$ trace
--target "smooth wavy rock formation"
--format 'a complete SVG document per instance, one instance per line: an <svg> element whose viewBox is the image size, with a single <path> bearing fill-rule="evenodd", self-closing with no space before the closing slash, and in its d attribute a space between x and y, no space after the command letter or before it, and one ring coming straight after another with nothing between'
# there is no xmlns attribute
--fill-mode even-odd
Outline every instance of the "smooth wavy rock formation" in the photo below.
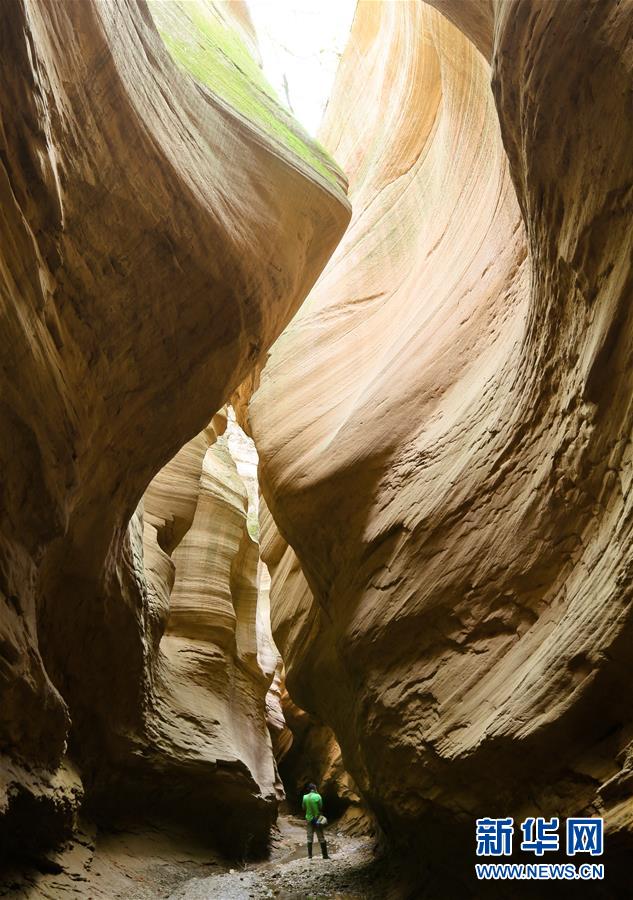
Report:
<svg viewBox="0 0 633 900"><path fill-rule="evenodd" d="M159 666L156 648L162 612L153 607L143 578L140 518L132 516L149 481L186 441L198 434L280 332L311 287L350 218L339 171L274 102L248 53L249 29L242 4L172 3L166 22L163 7L129 0L35 3L17 0L0 6L0 338L2 368L0 416L0 841L10 836L24 848L34 803L48 812L39 817L42 842L68 831L81 792L58 775L66 753L74 757L88 797L111 797L111 780L134 768L135 783L157 797L151 764L147 781L136 778L148 746ZM184 770L182 786L193 799L208 777L207 765ZM153 559L166 586L170 582L169 564Z"/></svg>
<svg viewBox="0 0 633 900"><path fill-rule="evenodd" d="M234 409L229 405L227 439L228 449L247 493L247 533L257 545L257 573L253 578L257 586L257 597L255 629L257 636L257 664L271 682L265 699L267 722L272 741L275 761L280 761L292 742L292 736L285 722L281 701L283 662L272 637L269 600L270 576L267 568L261 558L259 516L260 498L258 476L258 455L252 440L237 423ZM279 783L279 799L283 799L283 789Z"/></svg>
<svg viewBox="0 0 633 900"><path fill-rule="evenodd" d="M293 741L293 735L286 721L282 703L285 696L283 662L272 636L270 609L270 573L260 557L258 572L257 632L259 637L258 650L258 659L263 671L273 675L266 697L266 718L272 742L273 754L277 765L281 762L291 748Z"/></svg>
<svg viewBox="0 0 633 900"><path fill-rule="evenodd" d="M162 805L168 797L174 805L184 802L199 809L207 807L206 823L212 822L227 848L250 840L243 853L263 848L283 790L279 783L268 725L268 695L278 659L270 631L267 588L260 593L259 543L249 534L249 493L230 446L241 448L243 467L244 445L250 443L233 419L219 413L208 427L184 447L153 480L145 494L141 514L144 521L143 552L150 604L156 615L156 675L153 707L147 718L147 740L139 773L125 791L137 794L136 780L152 778L160 793ZM197 771L206 771L194 805L184 797Z"/></svg>
<svg viewBox="0 0 633 900"><path fill-rule="evenodd" d="M475 815L605 813L611 850L627 846L632 826L631 781L631 506L631 207L633 164L630 105L632 16L629 4L443 2L436 4L448 18L423 3L360 3L327 112L323 141L348 173L354 216L344 239L300 312L274 346L249 408L250 426L259 452L262 489L281 535L265 538L275 639L284 660L292 700L334 728L346 764L390 839L436 865L473 856Z"/></svg>

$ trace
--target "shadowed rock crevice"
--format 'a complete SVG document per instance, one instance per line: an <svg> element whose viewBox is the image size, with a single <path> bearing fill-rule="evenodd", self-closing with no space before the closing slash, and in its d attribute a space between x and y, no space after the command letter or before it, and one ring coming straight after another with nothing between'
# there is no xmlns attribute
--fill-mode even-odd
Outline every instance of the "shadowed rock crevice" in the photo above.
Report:
<svg viewBox="0 0 633 900"><path fill-rule="evenodd" d="M369 811L360 796L354 781L344 767L340 748L331 729L297 707L284 689L282 696L282 704L285 721L292 736L292 743L279 759L279 772L284 785L288 806L292 813L302 818L304 814L301 804L302 798L310 783L315 782L323 799L323 808L331 828L335 828L337 833L366 835L375 833L375 824Z"/></svg>

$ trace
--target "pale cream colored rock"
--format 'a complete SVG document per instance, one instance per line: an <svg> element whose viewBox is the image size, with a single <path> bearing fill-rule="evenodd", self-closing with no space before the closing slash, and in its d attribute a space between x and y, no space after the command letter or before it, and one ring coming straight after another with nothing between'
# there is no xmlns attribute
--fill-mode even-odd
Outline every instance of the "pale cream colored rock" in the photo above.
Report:
<svg viewBox="0 0 633 900"><path fill-rule="evenodd" d="M257 645L257 664L268 678L272 680L266 696L266 712L268 725L272 738L275 761L279 763L292 745L292 733L285 723L281 699L283 680L283 662L272 637L269 600L270 578L267 566L258 557L256 623ZM260 502L257 470L258 458L253 442L236 423L233 409L229 406L227 439L229 450L248 493L248 507L247 522L250 536L259 538L259 508ZM279 796L283 798L283 788L279 782Z"/></svg>
<svg viewBox="0 0 633 900"><path fill-rule="evenodd" d="M188 783L187 771L207 767L206 785L200 790L228 844L250 833L251 851L259 847L276 810L276 801L284 797L272 748L269 718L269 691L279 656L272 641L267 591L260 590L259 546L249 533L248 518L249 496L256 503L256 453L251 441L241 432L229 410L228 431L226 413L215 417L212 424L185 446L156 477L145 492L144 559L154 561L160 552L173 570L173 587L167 590L164 579L156 579L156 566L144 568L151 598L153 593L163 616L157 648L153 715L147 720L147 751L159 785L164 771L173 773L172 794ZM236 768L229 790L223 778L223 767ZM247 488L230 447L238 448L239 464L250 480ZM158 533L171 556L155 543ZM148 517L160 527L147 525ZM243 824L245 818L251 822L248 830Z"/></svg>
<svg viewBox="0 0 633 900"><path fill-rule="evenodd" d="M258 573L258 600L257 613L258 661L263 671L272 677L266 697L266 712L268 727L271 735L274 757L278 766L292 746L293 736L286 722L282 706L282 695L284 678L283 671L283 661L272 637L269 594L270 590L270 575L264 562L260 558Z"/></svg>
<svg viewBox="0 0 633 900"><path fill-rule="evenodd" d="M143 551L144 569L148 584L149 598L158 623L158 640L164 631L170 608L170 598L174 584L175 570L172 554L192 525L200 491L200 479L203 459L209 447L226 428L226 415L220 412L203 431L184 446L179 452L154 478L144 494L141 511L143 518Z"/></svg>

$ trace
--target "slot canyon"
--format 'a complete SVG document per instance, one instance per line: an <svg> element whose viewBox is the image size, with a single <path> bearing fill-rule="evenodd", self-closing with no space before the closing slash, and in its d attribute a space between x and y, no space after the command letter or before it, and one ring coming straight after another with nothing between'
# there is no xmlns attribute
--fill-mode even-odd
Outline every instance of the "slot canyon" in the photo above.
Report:
<svg viewBox="0 0 633 900"><path fill-rule="evenodd" d="M316 140L266 80L254 13L243 0L4 0L0 16L0 896L56 900L300 898L627 897L633 894L633 443L633 0L357 0ZM491 861L604 865L604 876L588 882L480 880L478 820L514 822L514 845ZM322 795L331 859L307 858L302 796L313 781ZM522 822L559 819L561 844L535 857L519 852ZM565 854L565 819L604 822L604 851Z"/></svg>

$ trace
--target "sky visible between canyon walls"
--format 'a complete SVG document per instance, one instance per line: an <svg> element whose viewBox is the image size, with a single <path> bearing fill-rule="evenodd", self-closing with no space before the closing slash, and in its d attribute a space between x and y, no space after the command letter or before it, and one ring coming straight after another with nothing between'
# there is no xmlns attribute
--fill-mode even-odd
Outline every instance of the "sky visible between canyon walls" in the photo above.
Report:
<svg viewBox="0 0 633 900"><path fill-rule="evenodd" d="M295 116L311 135L316 135L326 106L339 60L347 41L356 5L356 0L247 0L256 31L262 59L264 73L283 103L290 106Z"/></svg>

